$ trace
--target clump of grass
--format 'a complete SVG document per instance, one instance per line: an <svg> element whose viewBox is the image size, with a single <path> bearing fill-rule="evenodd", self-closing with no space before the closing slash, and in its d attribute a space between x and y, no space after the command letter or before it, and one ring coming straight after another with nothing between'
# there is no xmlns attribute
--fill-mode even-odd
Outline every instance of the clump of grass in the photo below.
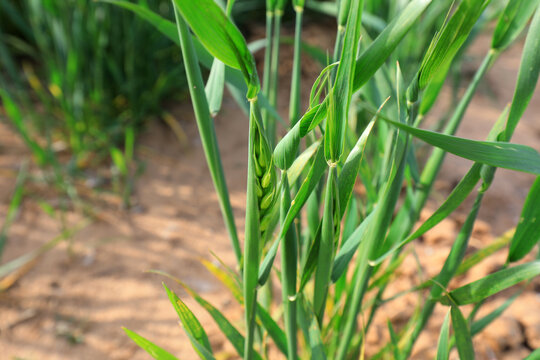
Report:
<svg viewBox="0 0 540 360"><path fill-rule="evenodd" d="M181 51L164 36L158 33L135 15L105 4L84 0L55 1L7 0L0 4L0 86L3 102L19 107L21 115L18 120L8 115L42 167L53 168L55 181L69 182L86 171L110 162L115 170L111 174L115 189L123 196L125 205L129 205L131 183L136 171L133 157L134 139L148 118L163 116L162 102L184 91L187 85L182 67L177 66ZM172 19L172 6L168 1L158 0L142 5Z"/></svg>
<svg viewBox="0 0 540 360"><path fill-rule="evenodd" d="M503 269L457 289L447 289L451 280L509 242L505 239L465 260L468 242L483 199L499 167L540 175L540 155L532 148L508 142L531 98L540 73L540 1L510 0L504 7L490 6L490 0L383 2L372 0L340 0L329 9L338 17L338 32L333 63L324 68L312 87L309 106L302 115L300 99L301 33L304 1L293 1L297 20L288 132L276 140L275 73L280 41L279 18L285 2L268 0L266 61L261 92L253 58L242 35L228 17L235 1L229 0L225 11L212 0L174 0L176 24L122 0L107 0L133 10L181 46L193 102L209 166L238 259L237 270L205 265L226 284L245 311L243 331L236 329L222 314L179 280L190 295L207 310L243 359L269 358L265 350L271 341L286 359L344 359L365 357L364 339L381 304L400 298L385 299L385 291L406 255L402 249L448 216L476 189L475 200L437 276L409 291L429 290L408 323L397 332L389 322L390 343L381 346L376 358L406 359L438 303L450 307L441 330L437 358L445 359L454 345L462 359L474 359L473 337L501 314L517 296L482 319L475 316L488 297L540 274L540 262L532 261L513 266L534 248L540 237L539 227L534 224L538 216L539 180L532 186L510 244L508 260ZM245 240L241 251L236 234L210 113L218 113L214 96L222 96L225 83L244 109L247 102L236 95L243 91L249 104L249 135ZM500 53L516 40L531 18L512 104L495 122L486 142L454 136L480 82ZM463 96L457 97L451 115L440 120L438 132L422 129L423 120L429 113L451 69L463 55L467 43L485 22L485 13L497 19L492 45ZM447 152L470 160L474 163L443 204L418 229L414 229ZM214 359L207 335L191 310L167 287L167 293L197 354L203 359ZM282 289L280 320L276 322L270 314L271 308L258 300L260 286L277 286L268 279L278 279ZM127 334L156 359L174 359L171 354L129 330ZM433 147L425 164L417 156L418 140ZM211 70L205 93L198 61ZM476 307L466 319L460 307L469 303ZM365 196L352 191L357 181L365 186ZM409 53L405 68L394 62ZM363 32L364 19L368 22L369 32ZM226 68L211 65L219 60ZM274 261L280 252L281 267ZM321 9L329 4L310 4Z"/></svg>

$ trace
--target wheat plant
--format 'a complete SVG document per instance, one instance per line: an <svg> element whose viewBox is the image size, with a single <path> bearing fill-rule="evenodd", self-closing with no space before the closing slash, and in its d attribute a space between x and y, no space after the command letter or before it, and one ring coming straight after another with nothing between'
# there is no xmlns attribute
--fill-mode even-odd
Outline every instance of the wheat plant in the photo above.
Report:
<svg viewBox="0 0 540 360"><path fill-rule="evenodd" d="M532 185L513 237L465 257L471 233L483 199L498 167L540 175L540 156L534 149L509 142L531 98L540 73L540 0L515 0L500 2L485 0L438 1L350 0L321 3L309 1L307 6L336 15L338 27L335 49L312 86L307 109L301 104L302 24L305 1L292 0L296 21L288 119L282 119L276 110L281 19L288 0L266 0L267 22L263 83L261 88L253 54L230 16L235 1L194 0L173 0L175 23L133 3L119 0L105 0L135 12L181 46L194 109L206 157L238 263L235 269L204 263L227 286L244 310L244 324L239 330L220 311L178 279L183 288L209 313L242 359L268 359L271 346L288 359L341 359L364 358L366 350L364 340L381 305L400 298L385 298L385 291L395 279L392 275L405 259L404 247L449 216L470 195L476 198L438 275L408 292L418 292L423 299L407 323L398 331L389 323L390 343L381 345L374 358L407 359L438 302L450 309L441 328L436 359L448 359L451 348L456 347L461 359L474 359L473 337L500 315L516 296L482 319L475 316L488 297L540 274L540 262L532 254L526 262L515 263L531 253L539 239L540 177ZM244 241L240 243L231 209L212 116L219 113L224 86L249 114L249 144L247 158L247 196ZM486 142L454 136L480 83L500 54L527 29L513 101L494 123ZM463 95L456 98L450 114L439 121L436 132L425 128L424 120L432 108L446 79L453 73L472 38L490 22L495 22L491 47ZM434 214L415 228L447 152L470 160L473 165ZM215 359L207 334L193 313L175 293L165 288L197 355L203 359ZM478 280L454 289L448 288L450 281L508 243L508 258L502 269ZM156 359L175 359L173 355L128 329L127 334ZM271 288L281 288L282 297L273 301L279 311L258 293L271 294ZM474 303L474 310L465 319L461 306ZM427 146L431 151L424 161L416 151ZM277 124L284 122L287 132L280 138ZM200 65L211 70L206 85ZM361 194L353 191L356 183L366 190ZM538 358L538 350L529 357Z"/></svg>

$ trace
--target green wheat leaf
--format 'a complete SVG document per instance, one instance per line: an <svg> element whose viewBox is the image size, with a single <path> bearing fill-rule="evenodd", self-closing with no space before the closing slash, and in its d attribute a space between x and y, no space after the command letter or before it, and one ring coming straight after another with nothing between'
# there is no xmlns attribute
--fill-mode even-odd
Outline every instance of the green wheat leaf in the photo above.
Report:
<svg viewBox="0 0 540 360"><path fill-rule="evenodd" d="M530 279L540 274L540 261L534 261L505 269L489 275L481 279L458 288L450 292L448 296L440 299L442 304L448 305L452 302L458 305L463 305L476 303L482 300L522 281Z"/></svg>
<svg viewBox="0 0 540 360"><path fill-rule="evenodd" d="M439 337L437 351L437 360L448 360L449 354L449 332L450 314L450 310L446 315L441 327L441 331Z"/></svg>
<svg viewBox="0 0 540 360"><path fill-rule="evenodd" d="M496 27L494 33L492 41L492 48L498 50L503 50L515 40L526 26L528 21L536 8L540 3L540 0L514 0L509 2L500 16Z"/></svg>
<svg viewBox="0 0 540 360"><path fill-rule="evenodd" d="M540 155L537 151L530 147L522 145L504 142L482 141L471 140L420 129L395 121L383 118L387 122L434 146L436 146L446 151L467 159L488 165L498 167L540 175Z"/></svg>

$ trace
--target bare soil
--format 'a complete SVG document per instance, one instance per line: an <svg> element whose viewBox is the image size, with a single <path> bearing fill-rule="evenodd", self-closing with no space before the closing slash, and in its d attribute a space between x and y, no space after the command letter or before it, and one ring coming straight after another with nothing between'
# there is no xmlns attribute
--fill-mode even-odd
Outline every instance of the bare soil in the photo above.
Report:
<svg viewBox="0 0 540 360"><path fill-rule="evenodd" d="M98 211L97 218L67 241L61 243L43 257L9 290L0 294L0 358L33 360L80 359L138 360L150 358L123 333L121 327L125 326L154 341L181 359L196 359L161 285L164 278L144 272L149 269L164 270L183 280L240 325L241 313L230 293L199 263L201 258L214 261L211 251L231 267L235 262L208 171L190 105L186 103L172 109L190 139L188 146L181 146L168 127L157 122L151 123L138 141L137 158L146 164L146 172L136 181L135 196L136 204L131 211L121 211L117 201L105 194L96 194L91 201ZM540 345L540 282L536 280L502 317L475 339L479 359L521 359ZM491 244L495 237L516 225L527 190L534 179L532 175L500 170L492 187L487 195L471 240L471 250ZM490 128L512 96L522 46L515 46L500 58L489 73L468 112L458 136L484 140ZM215 122L238 228L244 228L247 139L247 119L228 96ZM424 273L420 275L415 257L410 255L398 272L398 278L388 290L388 296L409 288L438 272L471 204L465 204L450 219L446 220L413 245ZM61 216L53 217L44 212L35 199L47 196L48 189L38 187L25 199L18 217L11 229L3 263L39 247L62 232ZM5 217L15 181L15 169L30 155L11 128L2 122L0 126L0 219ZM411 294L383 306L367 341L368 356L388 340L387 318L398 328L408 319L419 299L417 294ZM470 166L471 162L448 155L428 209L435 209ZM540 91L537 92L514 137L514 141L531 146L540 151ZM207 315L174 283L167 280L167 284L177 291L205 325L220 360L234 358L232 349ZM439 329L446 309L440 307L415 347L415 359L433 359ZM505 249L455 282L451 286L469 282L497 269L505 262ZM490 42L482 37L472 48L465 66L473 68L478 65ZM333 35L308 24L306 31L313 43L327 47ZM318 70L314 63L306 58L307 70L304 74L304 87L308 90ZM65 211L63 221L69 229L81 223L83 217L75 211ZM291 48L283 51L282 83L288 83ZM511 292L505 292L488 302L484 310L493 309L507 298ZM281 113L286 116L287 88L280 91ZM436 107L439 114L447 111L444 100ZM446 90L442 97L448 99L450 91Z"/></svg>

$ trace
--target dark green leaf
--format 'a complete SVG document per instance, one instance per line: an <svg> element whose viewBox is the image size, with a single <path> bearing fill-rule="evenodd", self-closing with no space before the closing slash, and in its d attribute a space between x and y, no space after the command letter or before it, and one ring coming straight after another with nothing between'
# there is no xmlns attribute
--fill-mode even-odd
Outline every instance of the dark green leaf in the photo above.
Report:
<svg viewBox="0 0 540 360"><path fill-rule="evenodd" d="M519 223L516 228L515 233L511 241L508 259L509 262L517 261L523 258L537 244L540 239L540 177L537 177L530 190L524 204Z"/></svg>
<svg viewBox="0 0 540 360"><path fill-rule="evenodd" d="M459 307L453 305L451 308L452 323L455 335L458 352L461 360L474 360L475 357L472 339L468 325L459 308Z"/></svg>

